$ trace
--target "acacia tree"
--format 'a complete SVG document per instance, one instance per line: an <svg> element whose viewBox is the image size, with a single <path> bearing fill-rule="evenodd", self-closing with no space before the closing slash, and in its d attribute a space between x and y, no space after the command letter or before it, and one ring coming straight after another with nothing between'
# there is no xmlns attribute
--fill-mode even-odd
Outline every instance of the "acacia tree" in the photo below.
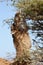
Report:
<svg viewBox="0 0 43 65"><path fill-rule="evenodd" d="M42 51L43 51L43 0L11 0L13 6L16 6L18 8L18 10L20 10L22 14L23 13L24 14L25 20L32 20L31 26L29 26L30 30L32 30L32 33L35 33L36 36L35 39L33 39L33 42L35 46L35 42L37 44L37 47L36 48L38 47L37 51L34 52L36 54L36 52L37 52L37 58L39 56L41 57L41 60L43 58L43 54ZM41 52L38 51L39 48L41 50ZM42 47L40 46L41 43ZM37 39L39 40L37 41ZM35 56L36 56L36 55Z"/></svg>
<svg viewBox="0 0 43 65"><path fill-rule="evenodd" d="M31 26L28 27L32 30L32 33L35 33L36 36L35 39L33 39L34 46L36 42L37 46L36 49L38 46L38 49L35 51L34 51L33 55L35 53L36 54L37 51L37 55L34 55L35 56L35 60L39 55L39 59L40 57L42 60L43 56L43 52L42 54L43 48L43 0L11 0L13 6L18 8L18 9L22 14L23 12L23 14L25 18L25 20L32 20ZM39 49L42 51L40 53L38 50ZM40 45L41 43L42 47ZM38 42L37 40L38 38Z"/></svg>

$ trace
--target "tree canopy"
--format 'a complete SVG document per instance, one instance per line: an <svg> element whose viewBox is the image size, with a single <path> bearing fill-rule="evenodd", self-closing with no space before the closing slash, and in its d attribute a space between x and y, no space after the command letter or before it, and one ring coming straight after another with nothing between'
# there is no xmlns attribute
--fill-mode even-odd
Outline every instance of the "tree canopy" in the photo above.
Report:
<svg viewBox="0 0 43 65"><path fill-rule="evenodd" d="M19 10L20 8L22 12L26 14L26 17L28 17L28 19L37 20L43 20L43 0L10 0L13 2L13 6L16 6Z"/></svg>

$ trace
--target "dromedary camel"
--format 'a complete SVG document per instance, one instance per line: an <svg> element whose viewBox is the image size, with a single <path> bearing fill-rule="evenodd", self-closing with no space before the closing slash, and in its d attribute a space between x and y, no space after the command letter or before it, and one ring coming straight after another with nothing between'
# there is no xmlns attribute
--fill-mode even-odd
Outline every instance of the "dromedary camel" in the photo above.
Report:
<svg viewBox="0 0 43 65"><path fill-rule="evenodd" d="M19 12L20 13L16 13L14 18L14 22L11 27L11 31L13 39L13 42L16 48L17 53L15 54L17 54L16 57L21 57L25 55L29 56L27 55L30 55L28 53L31 46L30 38L27 32L28 31L28 27L26 23L24 15Z"/></svg>

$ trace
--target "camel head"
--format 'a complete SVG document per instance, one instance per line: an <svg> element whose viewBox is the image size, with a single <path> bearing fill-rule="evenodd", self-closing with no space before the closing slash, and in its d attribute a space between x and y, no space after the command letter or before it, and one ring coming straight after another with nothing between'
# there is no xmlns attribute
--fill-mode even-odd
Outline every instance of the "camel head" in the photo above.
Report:
<svg viewBox="0 0 43 65"><path fill-rule="evenodd" d="M15 25L19 31L24 32L22 31L27 32L28 31L28 27L26 22L24 14L21 14L19 11L17 14L16 12L14 19L14 23L17 25Z"/></svg>

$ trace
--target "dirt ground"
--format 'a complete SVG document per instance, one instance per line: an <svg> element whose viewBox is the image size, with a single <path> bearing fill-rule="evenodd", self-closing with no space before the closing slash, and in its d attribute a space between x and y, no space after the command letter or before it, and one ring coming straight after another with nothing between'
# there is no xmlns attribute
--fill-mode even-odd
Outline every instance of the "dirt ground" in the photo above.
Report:
<svg viewBox="0 0 43 65"><path fill-rule="evenodd" d="M11 61L10 61L0 58L0 65L19 65L15 63L13 64L13 63L11 63ZM37 63L34 62L28 65L43 65L43 62L37 62ZM20 65L20 64L19 64ZM23 65L24 65L24 64ZM26 64L25 65L26 65Z"/></svg>
<svg viewBox="0 0 43 65"><path fill-rule="evenodd" d="M10 61L8 61L4 59L0 58L0 65L10 65Z"/></svg>

